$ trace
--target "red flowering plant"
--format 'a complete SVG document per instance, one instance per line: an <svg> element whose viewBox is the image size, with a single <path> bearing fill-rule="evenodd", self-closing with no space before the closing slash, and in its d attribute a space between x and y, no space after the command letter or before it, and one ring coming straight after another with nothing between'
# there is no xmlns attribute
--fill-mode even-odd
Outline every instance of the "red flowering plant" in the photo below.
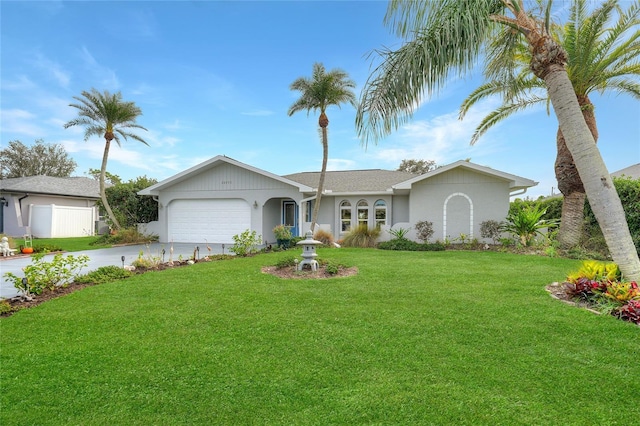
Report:
<svg viewBox="0 0 640 426"><path fill-rule="evenodd" d="M567 277L567 281L563 284L566 294L572 298L586 302L595 309L602 309L621 319L638 324L640 320L640 289L636 281L629 282L623 280L616 264L593 261L585 261L579 271L571 274Z"/></svg>
<svg viewBox="0 0 640 426"><path fill-rule="evenodd" d="M635 324L640 325L640 300L632 300L613 312L613 315L623 320L631 322Z"/></svg>

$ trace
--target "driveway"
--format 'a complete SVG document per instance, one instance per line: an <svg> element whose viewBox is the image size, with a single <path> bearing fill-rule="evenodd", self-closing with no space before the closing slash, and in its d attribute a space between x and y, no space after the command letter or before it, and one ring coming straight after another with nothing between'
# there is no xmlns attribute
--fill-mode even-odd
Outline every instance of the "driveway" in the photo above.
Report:
<svg viewBox="0 0 640 426"><path fill-rule="evenodd" d="M66 253L76 256L83 254L89 256L88 267L82 270L82 274L98 269L99 267L112 265L123 266L122 255L125 259L123 265L130 265L139 255L141 251L146 255L163 257L161 250L165 249L164 260L169 261L170 244L153 243L149 245L133 245ZM0 257L0 298L11 298L17 296L18 292L12 282L6 281L4 274L9 271L20 277L24 276L21 268L31 264L31 256L17 255L9 257ZM205 244L187 243L173 243L173 260L178 260L181 255L184 260L193 257L196 247L200 248L198 257L203 257L209 254L230 254L229 248L232 244L228 244L224 247L220 244L209 244L211 251L207 250ZM51 259L55 255L47 255L45 259Z"/></svg>

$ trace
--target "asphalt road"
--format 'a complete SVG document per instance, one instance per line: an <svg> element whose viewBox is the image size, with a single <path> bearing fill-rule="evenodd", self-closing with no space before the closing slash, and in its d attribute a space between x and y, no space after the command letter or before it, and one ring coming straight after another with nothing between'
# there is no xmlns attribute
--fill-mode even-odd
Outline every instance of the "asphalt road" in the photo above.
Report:
<svg viewBox="0 0 640 426"><path fill-rule="evenodd" d="M139 257L141 250L144 255L163 257L162 250L165 249L164 260L169 262L170 250L170 244L153 243L148 246L144 245L134 245L67 253L75 256L83 254L89 256L89 265L80 272L84 274L99 268L99 267L113 265L118 266L129 265ZM31 257L26 255L18 255L7 257L0 257L0 298L11 298L18 295L18 290L14 287L13 282L8 282L5 277L5 273L10 272L20 277L24 276L22 268L31 264ZM181 255L184 260L193 257L195 248L199 247L198 257L203 257L209 254L230 254L229 250L230 244L224 247L220 244L208 244L212 251L208 250L205 244L189 243L173 243L173 260L178 260ZM52 258L54 254L46 255L45 260ZM121 260L124 255L124 262Z"/></svg>

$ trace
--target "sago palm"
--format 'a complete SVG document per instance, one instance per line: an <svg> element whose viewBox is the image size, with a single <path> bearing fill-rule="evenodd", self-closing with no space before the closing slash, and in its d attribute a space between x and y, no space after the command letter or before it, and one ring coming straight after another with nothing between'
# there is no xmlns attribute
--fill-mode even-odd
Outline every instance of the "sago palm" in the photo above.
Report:
<svg viewBox="0 0 640 426"><path fill-rule="evenodd" d="M120 92L112 94L105 90L103 94L92 88L90 92L85 91L81 92L81 97L73 96L79 103L69 104L78 110L78 117L66 123L63 128L75 126L85 126L84 140L86 141L92 136L104 136L105 142L99 180L101 201L114 227L120 230L120 225L111 208L106 197L105 184L106 169L111 142L115 140L117 144L121 146L121 138L125 140L131 138L147 145L149 144L139 136L128 130L133 128L147 130L136 122L137 117L142 115L141 109L132 102L124 101Z"/></svg>
<svg viewBox="0 0 640 426"><path fill-rule="evenodd" d="M326 73L324 65L316 62L313 66L312 78L301 77L297 79L290 85L290 89L301 92L301 96L288 110L289 117L299 111L306 110L307 114L311 111L320 111L318 123L320 129L321 141L323 149L323 157L321 170L312 217L311 230L313 232L316 224L324 183L328 158L328 140L327 129L329 122L326 111L329 106L334 105L339 107L343 103L347 102L356 107L356 97L352 89L355 88L355 82L348 78L348 73L336 68Z"/></svg>
<svg viewBox="0 0 640 426"><path fill-rule="evenodd" d="M624 11L619 8L617 0L610 0L588 14L586 0L574 0L571 6L569 20L566 25L557 27L554 36L566 51L568 60L567 71L586 122L595 140L599 139L593 104L588 96L595 91L601 92L612 91L618 94L625 93L640 99L640 85L637 78L640 74L640 64L637 59L640 55L639 30L640 2L635 1ZM462 119L470 108L482 99L496 95L503 96L503 104L484 118L475 131L471 143L475 143L489 128L512 114L536 104L549 102L544 93L544 81L532 75L529 70L530 54L521 44L512 49L504 49L503 42L509 35L507 30L502 37L496 38L488 51L485 74L488 81L469 95L462 105L460 115ZM558 236L561 246L568 248L578 244L582 231L585 190L560 128L557 134L557 152L555 171L559 189L564 196L560 229ZM610 27L611 17L615 12L618 16L617 22ZM512 72L504 72L512 66Z"/></svg>
<svg viewBox="0 0 640 426"><path fill-rule="evenodd" d="M490 41L502 35L500 29L504 26L511 30L509 39L514 46L523 37L530 52L530 68L534 75L543 81L567 145L575 163L613 259L629 279L640 279L640 260L633 244L620 199L602 158L584 118L566 69L567 53L550 33L551 0L546 2L538 16L525 8L523 0L445 0L426 2L392 0L387 11L386 22L395 26L399 35L409 40L397 50L384 49L377 52L383 59L366 82L356 116L356 126L364 144L378 140L409 120L424 96L437 93L453 72L463 75L471 71Z"/></svg>

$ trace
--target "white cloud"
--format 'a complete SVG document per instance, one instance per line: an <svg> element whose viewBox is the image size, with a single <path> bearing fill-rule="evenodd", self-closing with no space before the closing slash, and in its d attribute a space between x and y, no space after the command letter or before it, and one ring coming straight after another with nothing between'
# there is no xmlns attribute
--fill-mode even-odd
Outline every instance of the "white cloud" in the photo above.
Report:
<svg viewBox="0 0 640 426"><path fill-rule="evenodd" d="M352 160L344 159L335 159L329 158L327 164L327 170L331 171L346 170L353 170L356 166L356 162ZM317 169L320 170L320 167Z"/></svg>
<svg viewBox="0 0 640 426"><path fill-rule="evenodd" d="M94 76L95 80L99 81L98 87L106 87L112 90L118 90L120 87L120 83L116 74L113 70L100 64L84 45L81 50L81 58L83 59L85 66Z"/></svg>
<svg viewBox="0 0 640 426"><path fill-rule="evenodd" d="M21 109L0 110L0 126L3 130L3 133L14 133L18 135L23 135L31 137L42 137L44 130L36 124L37 120L37 116L31 112Z"/></svg>

